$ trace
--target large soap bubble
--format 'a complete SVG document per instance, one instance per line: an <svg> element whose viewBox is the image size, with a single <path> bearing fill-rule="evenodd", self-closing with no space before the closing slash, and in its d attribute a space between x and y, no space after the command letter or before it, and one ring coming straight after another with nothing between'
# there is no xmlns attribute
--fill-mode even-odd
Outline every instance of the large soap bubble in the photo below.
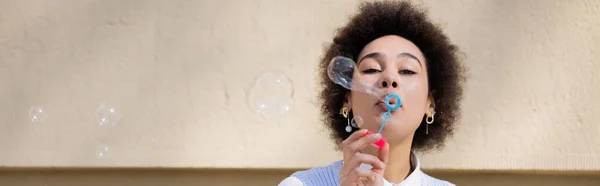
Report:
<svg viewBox="0 0 600 186"><path fill-rule="evenodd" d="M247 101L250 109L267 119L272 119L277 118L285 114L291 110L293 106L293 94L294 90L292 82L286 75L272 72L268 72L260 75L256 80L248 92Z"/></svg>

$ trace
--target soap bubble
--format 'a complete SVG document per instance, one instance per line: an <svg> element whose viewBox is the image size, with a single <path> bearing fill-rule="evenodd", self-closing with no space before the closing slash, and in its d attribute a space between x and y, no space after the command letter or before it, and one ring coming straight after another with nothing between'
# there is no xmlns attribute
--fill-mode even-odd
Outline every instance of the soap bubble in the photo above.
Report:
<svg viewBox="0 0 600 186"><path fill-rule="evenodd" d="M356 67L356 63L349 58L338 56L331 60L330 64L328 66L328 77L334 82L346 88L347 89L352 89L357 86L353 83L353 78L355 71Z"/></svg>
<svg viewBox="0 0 600 186"><path fill-rule="evenodd" d="M102 144L96 147L95 153L95 157L98 159L106 159L110 158L111 154L111 149L108 145Z"/></svg>
<svg viewBox="0 0 600 186"><path fill-rule="evenodd" d="M360 77L355 75L357 69L356 64L352 59L345 57L341 56L337 56L332 59L329 64L327 70L328 77L335 83L349 90L360 91L371 95L385 103L388 109L394 110L398 109L401 105L401 100L399 96L395 94L388 94L383 91L378 87L367 83L363 81Z"/></svg>
<svg viewBox="0 0 600 186"><path fill-rule="evenodd" d="M351 121L351 123L352 127L359 128L362 126L364 121L362 117L358 116L355 116Z"/></svg>
<svg viewBox="0 0 600 186"><path fill-rule="evenodd" d="M29 118L31 123L39 123L44 121L47 116L43 108L39 106L35 106L31 108L29 112Z"/></svg>
<svg viewBox="0 0 600 186"><path fill-rule="evenodd" d="M290 111L293 105L293 93L294 89L291 80L286 75L272 72L268 72L260 75L249 90L247 100L250 108L266 119L270 119L279 117Z"/></svg>
<svg viewBox="0 0 600 186"><path fill-rule="evenodd" d="M98 124L102 127L111 127L116 125L120 118L120 115L116 109L116 108L109 106L103 105L102 104L97 111L97 119Z"/></svg>
<svg viewBox="0 0 600 186"><path fill-rule="evenodd" d="M341 56L337 56L332 59L329 64L327 70L328 77L335 83L342 86L347 89L350 90L360 91L374 96L382 101L386 95L385 93L376 86L367 83L362 80L357 76L355 78L355 74L357 69L356 63L352 59L345 57Z"/></svg>

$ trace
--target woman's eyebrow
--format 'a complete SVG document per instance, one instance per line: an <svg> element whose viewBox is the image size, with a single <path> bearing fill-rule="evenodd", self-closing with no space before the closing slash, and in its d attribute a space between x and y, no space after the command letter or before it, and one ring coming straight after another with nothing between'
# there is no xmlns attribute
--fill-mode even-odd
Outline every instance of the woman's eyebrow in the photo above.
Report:
<svg viewBox="0 0 600 186"><path fill-rule="evenodd" d="M359 60L357 65L361 63L364 60L368 58L372 58L379 59L385 57L385 55L381 53L377 52L373 52L366 55ZM414 55L409 53L404 52L397 55L397 58L403 58L407 57L411 59L413 59L417 62L418 62L422 69L422 64L420 60Z"/></svg>
<svg viewBox="0 0 600 186"><path fill-rule="evenodd" d="M370 58L374 58L376 59L385 57L386 56L381 53L377 52L373 52L373 53L368 54L363 57L358 61L357 65L365 59Z"/></svg>
<svg viewBox="0 0 600 186"><path fill-rule="evenodd" d="M415 56L409 53L401 53L397 55L397 58L401 58L406 57L413 59L417 61L421 67L422 68L423 68L420 60Z"/></svg>

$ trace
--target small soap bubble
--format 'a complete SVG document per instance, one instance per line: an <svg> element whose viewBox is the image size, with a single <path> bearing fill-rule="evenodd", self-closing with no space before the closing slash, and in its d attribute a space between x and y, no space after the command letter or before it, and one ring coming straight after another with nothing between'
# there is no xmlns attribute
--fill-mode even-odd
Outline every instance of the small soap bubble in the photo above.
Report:
<svg viewBox="0 0 600 186"><path fill-rule="evenodd" d="M43 122L46 118L47 117L46 113L42 107L39 106L35 106L31 108L29 112L29 118L31 123L38 123Z"/></svg>
<svg viewBox="0 0 600 186"><path fill-rule="evenodd" d="M354 117L351 121L351 123L352 127L359 128L362 126L364 121L362 117L358 116Z"/></svg>
<svg viewBox="0 0 600 186"><path fill-rule="evenodd" d="M110 158L111 154L111 149L108 145L102 144L96 147L95 153L95 157L98 159L106 159Z"/></svg>
<svg viewBox="0 0 600 186"><path fill-rule="evenodd" d="M292 82L289 77L283 74L271 72L268 72L260 75L249 90L247 99L250 109L267 119L273 119L281 116L290 111L293 106L293 92L294 90Z"/></svg>
<svg viewBox="0 0 600 186"><path fill-rule="evenodd" d="M104 127L110 127L115 126L118 122L120 118L120 115L118 111L115 107L108 106L106 105L101 105L97 111L97 121L99 126Z"/></svg>

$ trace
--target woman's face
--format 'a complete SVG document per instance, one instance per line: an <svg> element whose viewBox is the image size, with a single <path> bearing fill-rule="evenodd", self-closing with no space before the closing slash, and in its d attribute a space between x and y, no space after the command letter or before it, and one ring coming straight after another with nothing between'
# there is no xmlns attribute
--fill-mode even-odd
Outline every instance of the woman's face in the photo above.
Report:
<svg viewBox="0 0 600 186"><path fill-rule="evenodd" d="M428 89L428 80L427 69L423 55L419 49L411 42L401 37L392 35L379 38L366 45L359 55L357 62L357 71L352 78L359 78L366 83L379 88L382 92L387 94L394 93L400 96L402 102L401 107L394 111L391 111L392 118L387 121L381 133L391 143L398 143L412 137L422 120L424 115L433 113L433 100L430 99ZM364 122L359 127L370 131L377 132L382 124L383 119L381 115L388 110L383 103L374 96L360 91L352 90L349 95L347 104L353 113L355 117L361 116Z"/></svg>

